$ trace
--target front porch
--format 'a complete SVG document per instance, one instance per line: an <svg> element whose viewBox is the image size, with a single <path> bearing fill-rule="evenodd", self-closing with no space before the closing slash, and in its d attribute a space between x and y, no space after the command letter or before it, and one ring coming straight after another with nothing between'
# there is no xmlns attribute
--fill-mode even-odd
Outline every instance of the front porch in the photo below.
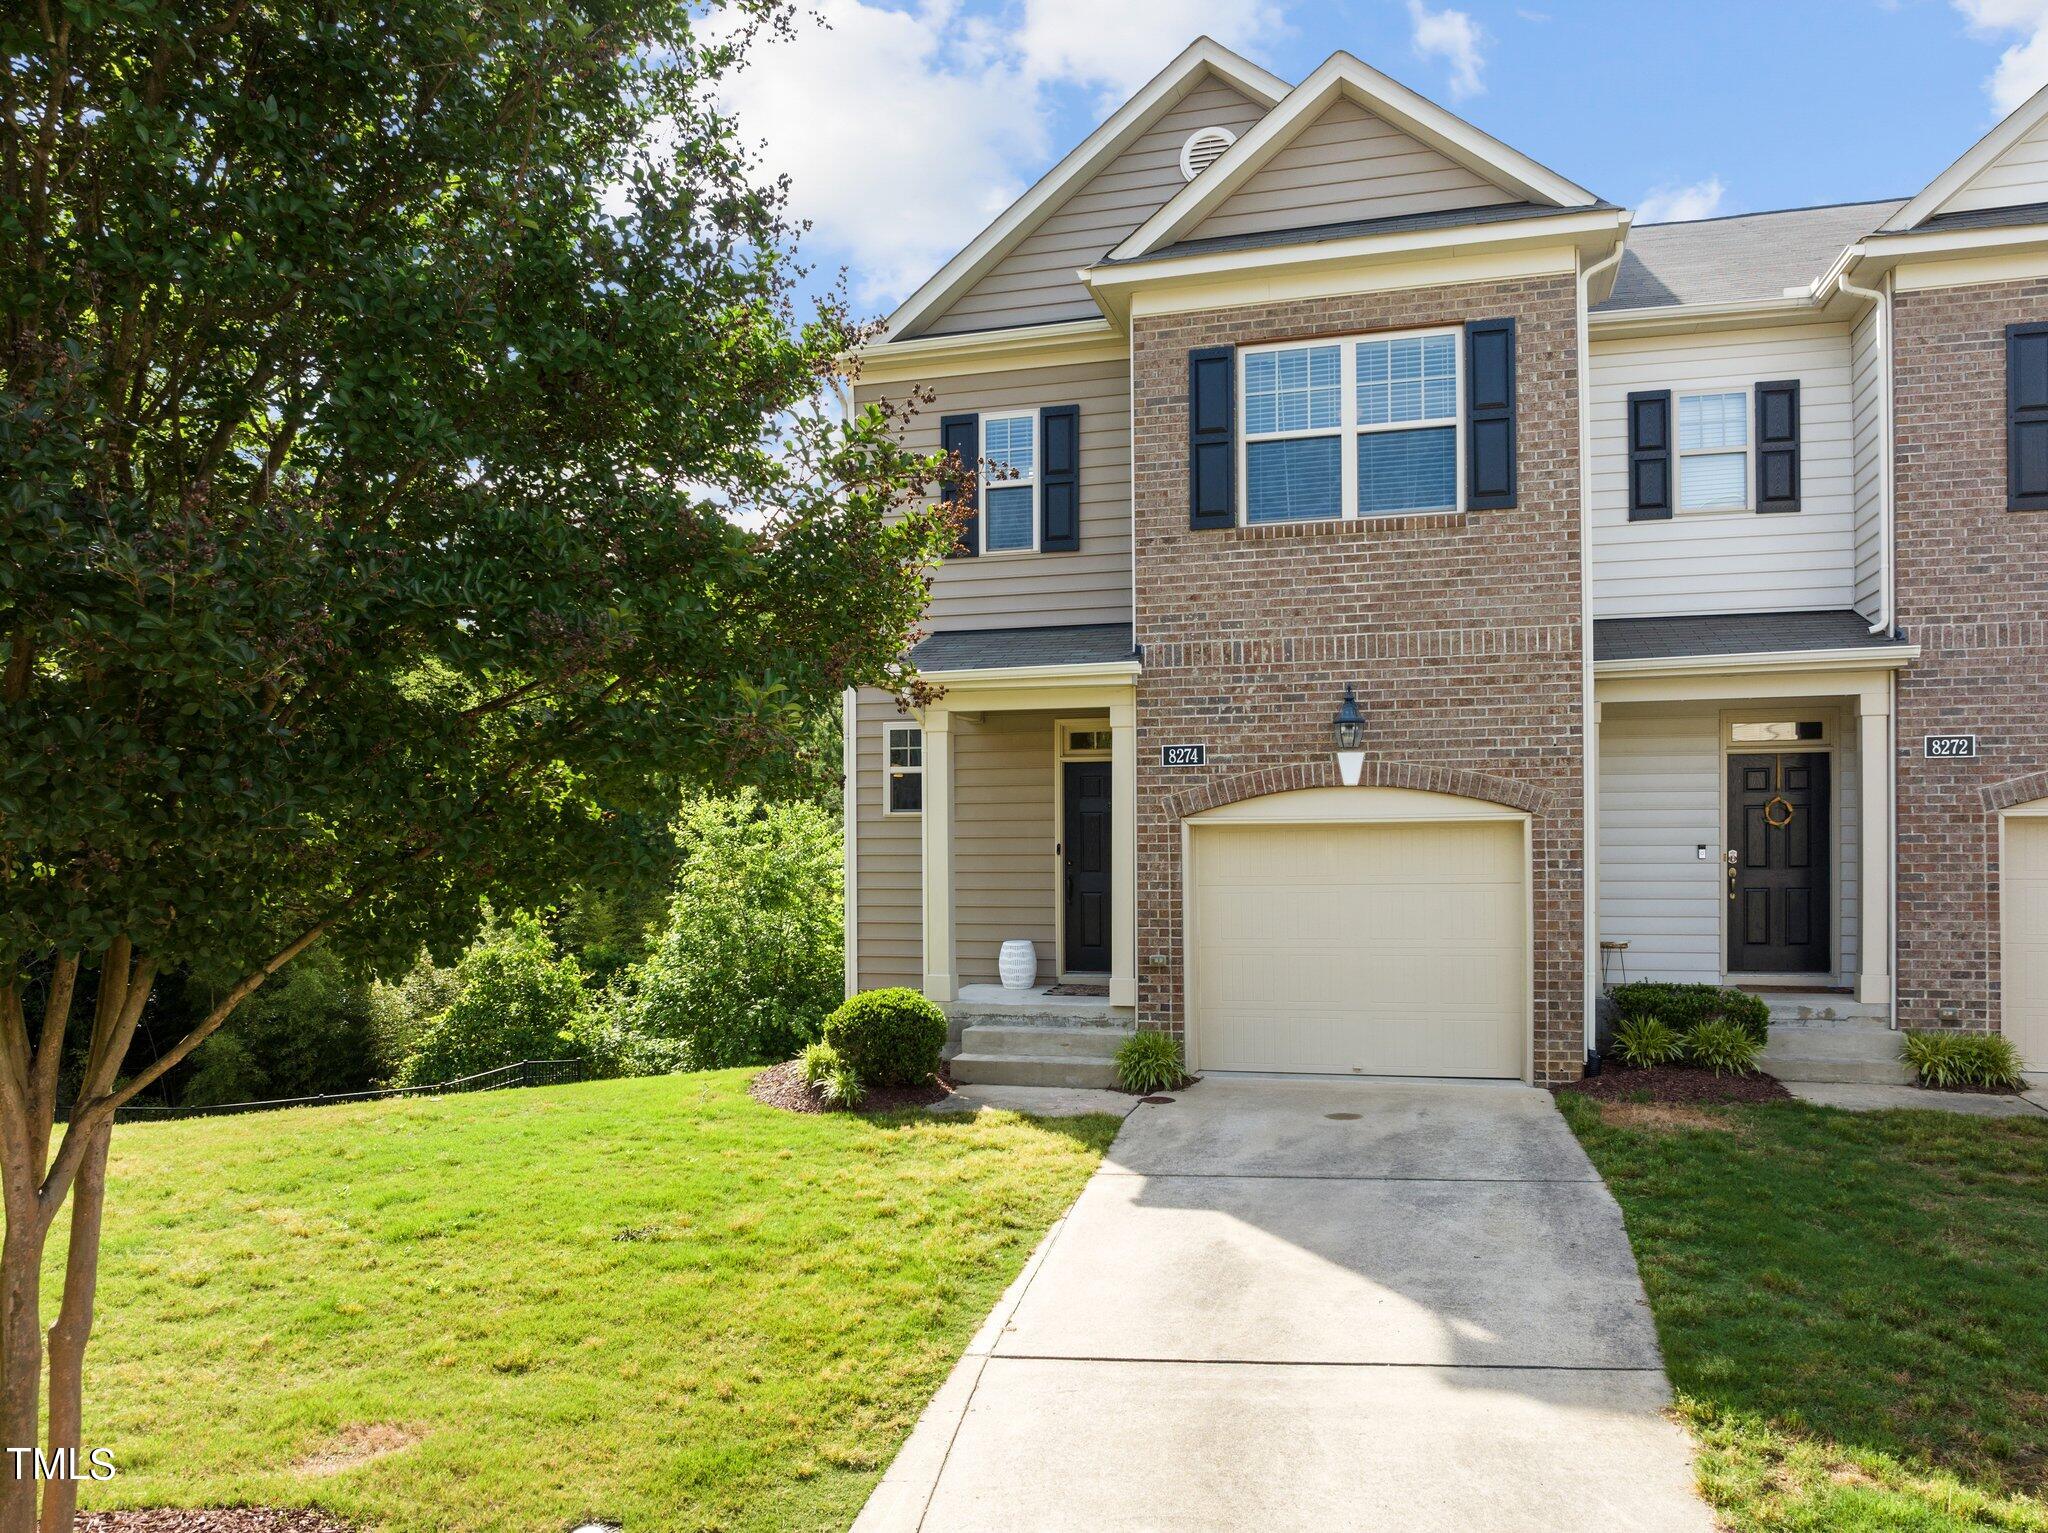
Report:
<svg viewBox="0 0 2048 1533"><path fill-rule="evenodd" d="M1874 637L1864 646L1821 652L1649 656L1597 663L1597 962L1602 990L1625 979L1730 984L1767 996L1781 1021L1813 1025L1889 1024L1892 1009L1893 831L1893 672L1911 650Z"/></svg>

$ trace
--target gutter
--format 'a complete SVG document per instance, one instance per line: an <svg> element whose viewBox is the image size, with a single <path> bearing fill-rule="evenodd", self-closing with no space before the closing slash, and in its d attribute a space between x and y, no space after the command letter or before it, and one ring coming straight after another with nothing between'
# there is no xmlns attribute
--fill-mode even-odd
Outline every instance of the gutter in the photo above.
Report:
<svg viewBox="0 0 2048 1533"><path fill-rule="evenodd" d="M1893 371L1891 349L1890 274L1886 273L1884 289L1872 289L1853 284L1844 269L1836 275L1835 286L1843 293L1873 303L1880 370L1879 485L1881 536L1880 617L1869 626L1873 634L1890 634L1895 622L1893 446Z"/></svg>
<svg viewBox="0 0 2048 1533"><path fill-rule="evenodd" d="M1640 657L1595 661L1593 670L1600 676L1714 674L1765 674L1784 671L1901 669L1922 654L1918 644L1895 643L1879 646L1815 650L1663 657Z"/></svg>
<svg viewBox="0 0 2048 1533"><path fill-rule="evenodd" d="M976 668L935 671L919 670L919 680L940 686L996 688L1062 682L1132 681L1142 674L1142 662L1134 659L1125 661L1040 666Z"/></svg>

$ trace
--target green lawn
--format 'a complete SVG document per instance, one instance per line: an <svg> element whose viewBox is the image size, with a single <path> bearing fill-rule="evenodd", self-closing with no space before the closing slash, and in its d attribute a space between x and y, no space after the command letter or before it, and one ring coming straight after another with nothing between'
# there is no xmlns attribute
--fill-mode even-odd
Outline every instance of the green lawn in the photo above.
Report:
<svg viewBox="0 0 2048 1533"><path fill-rule="evenodd" d="M114 1450L119 1479L85 1491L86 1505L312 1504L378 1529L547 1531L602 1516L634 1530L844 1528L983 1316L1047 1227L1071 1202L1115 1132L1115 1120L803 1117L765 1108L745 1096L748 1070L122 1128L116 1132L99 1326L89 1366L86 1442ZM337 1471L364 1447L411 1444Z"/></svg>
<svg viewBox="0 0 2048 1533"><path fill-rule="evenodd" d="M1799 1105L1690 1109L1662 1116L1601 1109L1568 1092L1559 1101L1623 1207L1684 1420L1702 1445L1702 1486L1729 1527L1740 1530L2048 1530L2048 1141L2048 1119L1983 1120L1930 1112L1848 1113Z"/></svg>

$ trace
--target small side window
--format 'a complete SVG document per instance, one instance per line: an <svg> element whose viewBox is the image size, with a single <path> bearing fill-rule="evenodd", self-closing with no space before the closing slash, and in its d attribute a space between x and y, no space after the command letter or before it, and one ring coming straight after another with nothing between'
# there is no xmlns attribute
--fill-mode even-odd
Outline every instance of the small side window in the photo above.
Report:
<svg viewBox="0 0 2048 1533"><path fill-rule="evenodd" d="M884 812L891 815L908 815L921 813L923 780L922 729L915 725L890 724L885 729Z"/></svg>

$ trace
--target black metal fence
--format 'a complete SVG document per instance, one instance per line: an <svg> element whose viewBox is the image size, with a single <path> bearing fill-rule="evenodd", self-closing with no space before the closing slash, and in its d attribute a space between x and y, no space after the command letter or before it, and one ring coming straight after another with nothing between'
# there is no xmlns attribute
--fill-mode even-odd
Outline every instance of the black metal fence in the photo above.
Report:
<svg viewBox="0 0 2048 1533"><path fill-rule="evenodd" d="M131 1104L120 1109L116 1118L131 1121L159 1121L290 1108L365 1102L404 1097L441 1095L580 1082L586 1074L582 1060L525 1060L446 1082L416 1086L379 1089L359 1092L201 1106L177 1107Z"/></svg>

